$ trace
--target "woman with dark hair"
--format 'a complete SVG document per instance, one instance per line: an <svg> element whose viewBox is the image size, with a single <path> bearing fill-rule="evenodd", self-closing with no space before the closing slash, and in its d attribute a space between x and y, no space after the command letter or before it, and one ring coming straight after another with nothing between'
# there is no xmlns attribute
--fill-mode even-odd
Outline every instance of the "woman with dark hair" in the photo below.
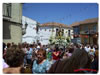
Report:
<svg viewBox="0 0 100 75"><path fill-rule="evenodd" d="M40 49L39 51L38 49L37 56L37 60L34 60L33 63L32 72L35 73L46 73L49 69L51 66L50 62L47 60L46 59L46 51L42 49Z"/></svg>
<svg viewBox="0 0 100 75"><path fill-rule="evenodd" d="M7 48L10 48L11 47L11 43L7 43Z"/></svg>
<svg viewBox="0 0 100 75"><path fill-rule="evenodd" d="M52 53L52 55L53 63L54 63L58 60L60 59L60 53L62 52L60 52L58 47L55 47L55 49Z"/></svg>
<svg viewBox="0 0 100 75"><path fill-rule="evenodd" d="M53 64L48 72L49 73L76 73L77 68L78 69L85 68L83 69L89 68L89 66L91 62L87 52L84 50L82 50L78 49L74 51L72 55L69 59L60 60L55 63L56 64ZM79 71L79 73L80 73L80 72Z"/></svg>
<svg viewBox="0 0 100 75"><path fill-rule="evenodd" d="M22 68L24 57L24 52L20 49L16 47L12 46L14 47L9 48L6 53L5 58L5 62L10 66L7 68L3 69L3 72L6 73L17 73L15 74L20 73L22 72Z"/></svg>

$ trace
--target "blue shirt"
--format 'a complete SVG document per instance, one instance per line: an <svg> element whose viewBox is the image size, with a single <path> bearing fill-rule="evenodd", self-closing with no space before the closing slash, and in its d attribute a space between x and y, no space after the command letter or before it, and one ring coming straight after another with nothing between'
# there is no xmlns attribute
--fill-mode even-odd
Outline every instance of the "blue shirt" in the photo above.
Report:
<svg viewBox="0 0 100 75"><path fill-rule="evenodd" d="M25 53L27 54L26 57L28 59L32 59L32 49L30 47L30 50Z"/></svg>
<svg viewBox="0 0 100 75"><path fill-rule="evenodd" d="M32 70L33 73L46 73L47 69L48 71L51 66L50 62L47 60L46 60L41 64L37 64L37 60L34 60Z"/></svg>

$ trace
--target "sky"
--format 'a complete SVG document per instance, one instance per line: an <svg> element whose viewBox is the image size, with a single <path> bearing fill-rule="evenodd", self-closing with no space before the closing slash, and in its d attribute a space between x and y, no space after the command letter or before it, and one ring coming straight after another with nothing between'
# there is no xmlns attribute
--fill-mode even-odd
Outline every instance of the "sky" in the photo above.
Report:
<svg viewBox="0 0 100 75"><path fill-rule="evenodd" d="M23 6L23 16L25 16L30 18L34 20L39 22L41 24L49 22L55 22L62 23L67 25L71 25L72 23L82 21L86 19L97 18L98 16L98 11L99 13L98 8L98 4L96 3L24 3Z"/></svg>

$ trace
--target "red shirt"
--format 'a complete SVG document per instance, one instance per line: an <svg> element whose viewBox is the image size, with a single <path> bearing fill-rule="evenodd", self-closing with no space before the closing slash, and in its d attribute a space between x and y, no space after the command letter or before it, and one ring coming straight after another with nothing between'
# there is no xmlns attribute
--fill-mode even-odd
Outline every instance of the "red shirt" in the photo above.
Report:
<svg viewBox="0 0 100 75"><path fill-rule="evenodd" d="M53 60L59 60L59 57L60 51L56 51L58 52L53 52L52 57L53 55ZM56 55L57 53L57 57Z"/></svg>

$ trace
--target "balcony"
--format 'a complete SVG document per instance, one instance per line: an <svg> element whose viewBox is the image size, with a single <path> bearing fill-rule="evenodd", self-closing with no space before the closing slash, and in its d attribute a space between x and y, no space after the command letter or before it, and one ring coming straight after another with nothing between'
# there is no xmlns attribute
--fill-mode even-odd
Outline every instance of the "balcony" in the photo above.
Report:
<svg viewBox="0 0 100 75"><path fill-rule="evenodd" d="M80 34L94 34L98 31L94 30L89 30L85 31L80 31Z"/></svg>

